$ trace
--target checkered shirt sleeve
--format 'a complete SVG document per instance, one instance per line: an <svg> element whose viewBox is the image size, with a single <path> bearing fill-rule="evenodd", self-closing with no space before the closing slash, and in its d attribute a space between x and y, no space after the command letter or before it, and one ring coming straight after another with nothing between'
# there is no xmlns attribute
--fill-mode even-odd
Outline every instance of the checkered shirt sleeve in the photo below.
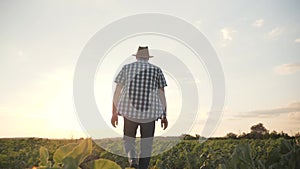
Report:
<svg viewBox="0 0 300 169"><path fill-rule="evenodd" d="M115 83L118 83L125 84L126 79L125 76L125 66L123 66L121 70L118 74L115 79Z"/></svg>
<svg viewBox="0 0 300 169"><path fill-rule="evenodd" d="M166 86L167 86L167 85L163 72L162 73L161 69L159 69L158 76L158 88L162 88Z"/></svg>

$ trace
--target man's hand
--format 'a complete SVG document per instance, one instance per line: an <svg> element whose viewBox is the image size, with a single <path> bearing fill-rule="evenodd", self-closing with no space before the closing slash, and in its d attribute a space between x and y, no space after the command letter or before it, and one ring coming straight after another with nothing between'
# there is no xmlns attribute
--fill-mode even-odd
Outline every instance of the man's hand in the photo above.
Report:
<svg viewBox="0 0 300 169"><path fill-rule="evenodd" d="M118 125L118 115L114 113L112 116L111 121L112 126L115 127Z"/></svg>
<svg viewBox="0 0 300 169"><path fill-rule="evenodd" d="M165 117L161 119L161 126L163 129L164 131L168 126L168 121L166 117Z"/></svg>

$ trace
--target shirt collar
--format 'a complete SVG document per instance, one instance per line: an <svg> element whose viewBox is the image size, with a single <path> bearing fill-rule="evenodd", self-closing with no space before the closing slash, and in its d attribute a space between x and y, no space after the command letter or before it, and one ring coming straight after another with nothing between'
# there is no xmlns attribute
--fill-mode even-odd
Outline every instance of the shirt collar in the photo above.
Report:
<svg viewBox="0 0 300 169"><path fill-rule="evenodd" d="M148 60L140 59L138 59L137 62L142 63L148 63Z"/></svg>

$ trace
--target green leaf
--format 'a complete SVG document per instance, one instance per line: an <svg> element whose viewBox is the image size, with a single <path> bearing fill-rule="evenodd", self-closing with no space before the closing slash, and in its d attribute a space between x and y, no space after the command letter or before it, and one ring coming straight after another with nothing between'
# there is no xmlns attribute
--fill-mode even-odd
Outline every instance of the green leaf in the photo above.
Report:
<svg viewBox="0 0 300 169"><path fill-rule="evenodd" d="M238 144L233 153L229 162L229 166L227 167L235 169L240 168L255 168L255 166L253 158L251 154L250 144L240 144L242 143Z"/></svg>
<svg viewBox="0 0 300 169"><path fill-rule="evenodd" d="M271 166L275 163L279 162L281 158L280 149L277 147L276 147L272 149L268 155L267 161L266 162L266 166L267 168Z"/></svg>
<svg viewBox="0 0 300 169"><path fill-rule="evenodd" d="M93 169L122 169L118 164L112 161L105 159L101 159L93 161L93 163L91 163L90 168Z"/></svg>
<svg viewBox="0 0 300 169"><path fill-rule="evenodd" d="M63 168L64 169L77 169L78 167L77 163L76 163L75 159L74 159L71 157L67 157L63 159L63 165L64 163Z"/></svg>
<svg viewBox="0 0 300 169"><path fill-rule="evenodd" d="M92 153L92 140L90 139L86 139L81 142L81 143L74 147L72 151L66 156L69 157L70 157L74 159L77 165L77 166L84 161L84 159Z"/></svg>
<svg viewBox="0 0 300 169"><path fill-rule="evenodd" d="M41 166L36 169L49 169L49 167L45 166Z"/></svg>
<svg viewBox="0 0 300 169"><path fill-rule="evenodd" d="M217 168L218 169L226 169L226 168L225 164L219 164Z"/></svg>
<svg viewBox="0 0 300 169"><path fill-rule="evenodd" d="M280 152L283 154L285 154L289 152L293 149L293 147L290 141L284 140L282 140L280 147Z"/></svg>
<svg viewBox="0 0 300 169"><path fill-rule="evenodd" d="M42 147L40 147L39 152L40 157L40 161L39 166L44 167L44 166L46 167L50 167L50 162L48 161L49 157L49 153L47 149L48 148Z"/></svg>
<svg viewBox="0 0 300 169"><path fill-rule="evenodd" d="M261 160L257 160L257 164L259 169L266 169L265 165Z"/></svg>
<svg viewBox="0 0 300 169"><path fill-rule="evenodd" d="M69 144L62 146L56 150L53 156L53 161L54 159L55 163L61 163L59 164L63 163L63 159L66 158L66 157L74 148L75 147L79 144L75 143L69 143Z"/></svg>

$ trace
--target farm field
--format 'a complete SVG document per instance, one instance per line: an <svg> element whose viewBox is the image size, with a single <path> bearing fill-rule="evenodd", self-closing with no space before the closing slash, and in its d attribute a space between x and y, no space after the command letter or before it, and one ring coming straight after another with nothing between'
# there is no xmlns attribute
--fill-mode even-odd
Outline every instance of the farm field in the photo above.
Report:
<svg viewBox="0 0 300 169"><path fill-rule="evenodd" d="M193 168L210 169L246 168L275 169L296 169L300 168L300 139L294 137L289 139L281 137L274 139L270 138L266 139L241 139L219 138L209 139L206 141L202 142L189 135L185 135L180 142L170 149L162 153L151 158L150 168L155 169L195 169ZM53 154L59 147L73 143L79 144L87 139L76 139L60 140L36 138L8 138L6 139L0 139L0 169L6 169L13 168L15 169L32 168L40 165L40 148L43 147L49 151L49 160L53 165ZM125 157L119 156L106 151L92 141L91 152L83 161L80 165L81 169L89 168L89 163L99 158L113 161L123 168L128 167L128 163ZM108 141L108 139L96 140L107 144L111 144L111 147L118 147L122 149L122 138L115 138L114 141ZM154 144L154 151L160 149L159 145Z"/></svg>

